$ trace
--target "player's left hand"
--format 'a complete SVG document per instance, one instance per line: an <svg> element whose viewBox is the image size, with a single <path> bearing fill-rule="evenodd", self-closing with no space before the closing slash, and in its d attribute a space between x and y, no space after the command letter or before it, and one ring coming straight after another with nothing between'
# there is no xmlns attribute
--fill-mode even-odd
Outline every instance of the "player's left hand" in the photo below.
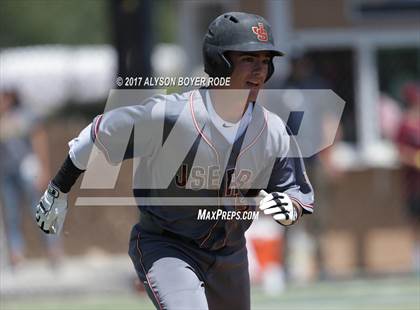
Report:
<svg viewBox="0 0 420 310"><path fill-rule="evenodd" d="M58 234L62 228L67 211L67 194L62 192L54 185L51 182L41 199L39 203L36 207L36 221L38 225L45 233L50 234Z"/></svg>
<svg viewBox="0 0 420 310"><path fill-rule="evenodd" d="M268 194L260 201L259 208L261 210L267 215L271 215L278 223L284 226L288 226L294 224L298 220L299 216L299 212L296 206L294 206L289 196L285 193L275 192Z"/></svg>

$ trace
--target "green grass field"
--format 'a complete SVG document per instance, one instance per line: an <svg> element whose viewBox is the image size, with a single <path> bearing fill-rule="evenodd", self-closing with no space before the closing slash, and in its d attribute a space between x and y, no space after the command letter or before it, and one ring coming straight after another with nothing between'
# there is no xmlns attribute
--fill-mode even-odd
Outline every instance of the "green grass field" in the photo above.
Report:
<svg viewBox="0 0 420 310"><path fill-rule="evenodd" d="M292 310L330 310L349 309L366 310L420 310L420 278L408 277L405 278L396 278L361 280L322 282L309 285L303 287L291 286L282 294L277 297L267 297L257 288L253 288L252 301L252 310L267 309L279 310L283 309ZM111 296L107 295L54 297L26 298L15 300L1 298L0 309L5 310L127 310L155 309L146 297L127 293L127 295Z"/></svg>

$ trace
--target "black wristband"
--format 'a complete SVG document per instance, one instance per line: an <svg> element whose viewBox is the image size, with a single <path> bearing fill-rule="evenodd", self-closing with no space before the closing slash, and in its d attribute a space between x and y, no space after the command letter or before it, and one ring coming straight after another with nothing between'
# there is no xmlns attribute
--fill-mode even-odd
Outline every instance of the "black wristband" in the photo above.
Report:
<svg viewBox="0 0 420 310"><path fill-rule="evenodd" d="M53 184L59 188L61 192L66 193L68 193L78 178L84 171L77 168L73 163L70 157L68 155L66 159L60 169L52 181Z"/></svg>

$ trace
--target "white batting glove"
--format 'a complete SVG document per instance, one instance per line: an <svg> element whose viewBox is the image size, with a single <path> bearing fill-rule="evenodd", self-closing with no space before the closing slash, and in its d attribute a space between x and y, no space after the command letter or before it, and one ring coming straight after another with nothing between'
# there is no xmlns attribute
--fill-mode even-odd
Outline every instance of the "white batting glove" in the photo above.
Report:
<svg viewBox="0 0 420 310"><path fill-rule="evenodd" d="M274 192L269 194L268 195L265 191L261 191L265 197L260 201L259 208L261 210L267 215L271 215L278 223L284 226L288 226L294 224L298 219L298 211L294 206L289 196L285 193Z"/></svg>
<svg viewBox="0 0 420 310"><path fill-rule="evenodd" d="M39 203L36 207L36 221L38 225L45 233L50 234L58 234L62 227L64 222L67 211L67 194L61 192L57 187L50 183L47 189L41 199Z"/></svg>

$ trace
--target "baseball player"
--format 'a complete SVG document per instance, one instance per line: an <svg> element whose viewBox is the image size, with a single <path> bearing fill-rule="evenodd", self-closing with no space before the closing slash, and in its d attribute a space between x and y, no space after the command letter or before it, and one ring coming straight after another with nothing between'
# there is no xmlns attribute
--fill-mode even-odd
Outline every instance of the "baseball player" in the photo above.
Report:
<svg viewBox="0 0 420 310"><path fill-rule="evenodd" d="M264 18L256 15L232 11L219 16L210 25L203 41L204 69L212 77L231 77L231 86L220 88L202 88L180 94L154 96L139 105L118 108L100 115L70 143L69 155L48 187L37 208L36 221L45 233L58 233L63 223L67 208L67 194L76 180L88 167L88 158L93 146L97 147L113 165L127 158L141 158L136 168L134 181L141 185L132 190L139 205L140 221L132 229L129 246L129 253L139 278L144 284L150 298L158 309L250 309L250 283L244 233L253 221L242 219L240 215L257 207L280 224L286 226L294 224L302 214L313 212L313 193L301 160L287 156L291 143L283 123L279 117L265 109L256 102L258 92L274 72L273 57L283 55L275 48L270 26ZM149 197L170 198L188 197L217 200L205 207L209 213L220 210L235 212L235 219L212 217L206 220L198 220L199 207L186 204L176 205L150 203ZM264 197L259 204L240 204L224 203L226 197L253 197L259 192L264 193ZM160 184L170 173L171 165L179 160L177 171L164 188L152 185ZM134 129L131 144L118 138ZM121 147L127 147L125 155L121 157ZM231 90L239 90L238 96L232 95ZM174 143L172 135L181 137Z"/></svg>

